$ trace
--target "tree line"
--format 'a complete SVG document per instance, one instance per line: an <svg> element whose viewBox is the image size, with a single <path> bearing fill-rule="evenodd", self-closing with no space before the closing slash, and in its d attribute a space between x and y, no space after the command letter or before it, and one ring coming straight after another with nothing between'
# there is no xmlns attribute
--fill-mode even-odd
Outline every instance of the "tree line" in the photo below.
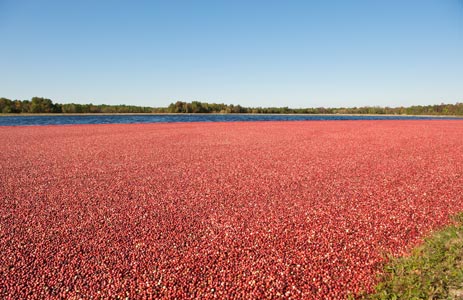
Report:
<svg viewBox="0 0 463 300"><path fill-rule="evenodd" d="M397 107L381 107L375 106L330 108L321 107L311 108L267 107L244 107L239 105L210 103L196 101L190 102L179 101L172 103L167 107L144 107L128 105L108 105L80 104L70 103L66 104L54 103L50 99L39 97L34 97L30 100L12 100L5 98L0 98L0 113L6 114L11 113L117 113L221 113L225 114L236 113L275 114L380 114L403 115L463 115L463 103L449 104L443 104L421 106Z"/></svg>
<svg viewBox="0 0 463 300"><path fill-rule="evenodd" d="M158 111L154 108L150 107L144 107L128 105L109 105L101 104L103 105L87 104L79 104L71 103L67 104L53 103L50 99L39 97L34 97L30 100L12 100L5 98L0 98L0 113L145 113L164 112L162 111Z"/></svg>

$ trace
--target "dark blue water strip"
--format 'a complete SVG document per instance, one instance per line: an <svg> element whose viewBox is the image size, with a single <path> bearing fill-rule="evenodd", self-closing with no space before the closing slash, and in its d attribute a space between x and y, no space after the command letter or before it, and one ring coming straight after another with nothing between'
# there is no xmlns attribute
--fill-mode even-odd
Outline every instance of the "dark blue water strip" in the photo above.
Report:
<svg viewBox="0 0 463 300"><path fill-rule="evenodd" d="M366 116L352 115L278 115L256 114L197 114L159 115L64 115L12 116L0 116L0 126L56 125L85 124L122 124L145 123L164 123L187 122L228 122L251 121L301 121L305 120L309 121L330 120L463 120L463 118L422 116L394 116L370 115Z"/></svg>

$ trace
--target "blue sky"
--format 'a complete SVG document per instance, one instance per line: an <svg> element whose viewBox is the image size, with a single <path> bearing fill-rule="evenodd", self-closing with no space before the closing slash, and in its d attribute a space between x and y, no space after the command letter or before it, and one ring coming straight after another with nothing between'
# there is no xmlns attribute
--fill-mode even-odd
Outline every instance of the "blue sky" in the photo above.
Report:
<svg viewBox="0 0 463 300"><path fill-rule="evenodd" d="M230 1L85 1L46 1L0 0L0 96L15 99L29 99L34 96L48 97L57 102L124 104L164 106L177 100L233 103L248 106L332 107L373 105L390 106L463 102L463 0L430 0L274 1Z"/></svg>

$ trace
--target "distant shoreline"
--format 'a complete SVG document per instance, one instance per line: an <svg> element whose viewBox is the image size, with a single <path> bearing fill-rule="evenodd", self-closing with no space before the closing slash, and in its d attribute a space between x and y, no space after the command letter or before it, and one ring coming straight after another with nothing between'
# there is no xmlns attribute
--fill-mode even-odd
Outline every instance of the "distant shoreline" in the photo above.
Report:
<svg viewBox="0 0 463 300"><path fill-rule="evenodd" d="M397 117L422 117L463 118L463 115L446 115L442 114L438 115L410 114L338 114L325 114L291 113L1 113L0 117L5 117L12 116L16 117L25 116L112 116L123 115L127 116L144 115L144 116L153 115L159 116L166 115L232 115L267 115L271 116L275 115L290 116L374 116Z"/></svg>
<svg viewBox="0 0 463 300"><path fill-rule="evenodd" d="M190 102L178 101L174 103L170 103L167 107L152 107L129 105L86 104L66 103L54 103L51 99L40 97L34 97L29 100L12 100L5 98L0 98L0 112L9 115L17 114L21 115L38 114L52 115L61 114L71 115L104 114L110 115L117 114L135 115L142 114L150 115L155 114L215 114L219 115L228 114L274 115L313 115L317 116L332 115L362 116L379 115L386 116L390 115L427 116L463 116L463 103L458 102L454 104L417 105L406 107L387 107L373 106L351 107L314 107L300 108L278 107L246 107L239 105L219 103L213 103L194 101Z"/></svg>

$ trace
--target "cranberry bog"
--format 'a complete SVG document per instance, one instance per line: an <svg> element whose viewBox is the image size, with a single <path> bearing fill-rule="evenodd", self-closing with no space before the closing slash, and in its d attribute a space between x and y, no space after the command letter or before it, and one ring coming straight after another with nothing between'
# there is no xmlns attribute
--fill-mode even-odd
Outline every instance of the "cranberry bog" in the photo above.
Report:
<svg viewBox="0 0 463 300"><path fill-rule="evenodd" d="M449 224L451 215L463 211L463 121L334 121L201 123L1 127L0 160L0 299L86 298L178 298L238 298L337 299L372 291L388 255L404 255L432 231Z"/></svg>

